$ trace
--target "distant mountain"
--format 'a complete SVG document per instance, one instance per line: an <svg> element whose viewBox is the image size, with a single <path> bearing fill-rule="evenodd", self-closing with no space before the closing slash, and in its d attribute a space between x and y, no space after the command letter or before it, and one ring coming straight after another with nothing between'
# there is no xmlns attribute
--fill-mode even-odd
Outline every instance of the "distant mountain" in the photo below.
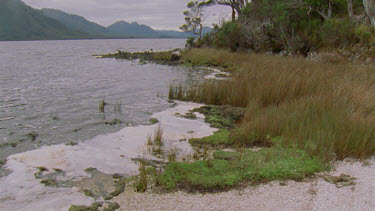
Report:
<svg viewBox="0 0 375 211"><path fill-rule="evenodd" d="M189 36L189 34L182 32L170 30L155 30L150 27L146 25L141 25L135 22L131 23L122 20L115 23L106 28L114 34L119 36L134 37L168 37L185 38Z"/></svg>
<svg viewBox="0 0 375 211"><path fill-rule="evenodd" d="M136 37L156 37L160 35L154 30L150 27L145 25L139 25L137 22L129 23L125 21L119 21L107 27L107 29L119 36Z"/></svg>
<svg viewBox="0 0 375 211"><path fill-rule="evenodd" d="M155 31L161 36L159 37L168 37L185 38L190 36L192 36L188 34L183 32L170 30L159 30Z"/></svg>
<svg viewBox="0 0 375 211"><path fill-rule="evenodd" d="M42 40L65 39L105 38L127 38L131 37L136 38L184 38L192 36L186 33L178 31L159 30L155 30L146 25L135 23L137 22L130 23L123 21L119 21L107 27L102 26L96 23L89 21L83 17L54 9L44 9L40 10L34 9L24 3L20 0L0 0L0 40ZM207 31L205 26L204 33Z"/></svg>
<svg viewBox="0 0 375 211"><path fill-rule="evenodd" d="M165 30L160 30L156 31L160 34L160 37L169 37L184 38L194 36L191 34L183 32L170 30L171 31ZM208 27L203 27L202 31L202 35L204 35L212 31L212 28ZM196 37L198 37L198 35L193 35Z"/></svg>
<svg viewBox="0 0 375 211"><path fill-rule="evenodd" d="M61 23L54 19L47 17L40 11L32 8L28 6L19 0L0 0L0 40L34 40L57 39L69 39L86 38L90 36L86 33L79 32L69 29Z"/></svg>
<svg viewBox="0 0 375 211"><path fill-rule="evenodd" d="M184 38L189 36L189 34L182 32L170 30L155 30L150 27L146 25L142 25L135 22L131 23L124 21L119 21L107 27L107 28L96 23L88 21L88 20L81 16L76 15L67 13L59 10L53 9L41 9L44 15L59 21L63 24L68 28L73 30L80 31L95 35L99 35L109 37L171 37Z"/></svg>
<svg viewBox="0 0 375 211"><path fill-rule="evenodd" d="M68 28L73 30L80 31L95 35L110 35L111 33L107 28L93 22L88 21L88 20L81 16L66 13L62 11L54 9L44 9L40 10L42 11L44 15L54 19L57 20L63 24Z"/></svg>

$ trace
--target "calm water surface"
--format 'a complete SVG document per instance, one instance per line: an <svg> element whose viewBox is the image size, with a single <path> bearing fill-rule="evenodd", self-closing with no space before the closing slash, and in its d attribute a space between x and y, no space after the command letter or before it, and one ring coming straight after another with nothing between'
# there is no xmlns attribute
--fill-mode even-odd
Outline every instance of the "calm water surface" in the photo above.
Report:
<svg viewBox="0 0 375 211"><path fill-rule="evenodd" d="M167 109L170 105L167 99L169 85L173 83L197 81L203 75L190 68L175 66L165 66L153 64L142 65L137 62L95 58L92 54L101 54L123 50L131 51L154 50L168 50L184 46L185 39L122 39L120 40L90 40L56 41L0 42L0 159L4 159L8 156L15 153L29 150L41 146L89 139L97 135L113 132L130 124L134 125L147 123L151 114ZM102 98L108 103L105 114L99 112L99 102ZM112 121L117 118L122 121L120 125L111 126L104 123ZM39 134L35 141L30 140L29 133ZM121 111L114 112L114 104L121 105Z"/></svg>

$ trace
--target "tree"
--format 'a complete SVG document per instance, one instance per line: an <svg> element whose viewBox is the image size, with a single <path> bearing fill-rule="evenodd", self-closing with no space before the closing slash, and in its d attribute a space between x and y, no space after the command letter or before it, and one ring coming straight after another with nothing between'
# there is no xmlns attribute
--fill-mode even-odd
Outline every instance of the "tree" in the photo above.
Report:
<svg viewBox="0 0 375 211"><path fill-rule="evenodd" d="M311 11L315 12L321 16L325 21L329 21L332 17L333 7L333 0L290 0L292 1L288 1L284 4L286 4L291 8L305 8Z"/></svg>
<svg viewBox="0 0 375 211"><path fill-rule="evenodd" d="M347 0L348 15L350 17L352 17L354 13L353 12L353 0Z"/></svg>
<svg viewBox="0 0 375 211"><path fill-rule="evenodd" d="M216 4L222 5L229 6L232 8L232 22L236 22L235 21L236 12L240 17L243 8L249 3L249 0L208 0L205 5L208 6Z"/></svg>
<svg viewBox="0 0 375 211"><path fill-rule="evenodd" d="M369 19L372 26L375 26L375 1L373 0L363 0L363 4L367 15Z"/></svg>
<svg viewBox="0 0 375 211"><path fill-rule="evenodd" d="M186 24L184 24L179 28L183 31L194 35L198 35L200 40L202 36L203 22L203 8L208 5L212 3L212 1L203 2L197 1L192 1L187 4L187 7L190 9L185 11L182 13L186 16L185 17Z"/></svg>

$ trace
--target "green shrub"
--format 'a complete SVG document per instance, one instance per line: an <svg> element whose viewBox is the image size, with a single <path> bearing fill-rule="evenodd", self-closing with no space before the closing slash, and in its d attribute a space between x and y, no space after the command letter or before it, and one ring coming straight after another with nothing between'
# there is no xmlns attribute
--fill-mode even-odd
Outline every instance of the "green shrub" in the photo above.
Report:
<svg viewBox="0 0 375 211"><path fill-rule="evenodd" d="M299 180L315 173L326 169L325 165L317 159L311 157L303 151L295 149L278 147L272 147L255 152L247 150L242 153L238 152L226 152L220 151L214 153L215 159L208 161L199 161L192 163L184 163L172 162L166 168L165 172L161 175L160 180L162 186L169 190L180 188L192 191L208 192L232 188L238 186L242 183L254 183L265 182L273 180L285 180L290 179ZM241 156L241 160L237 159Z"/></svg>
<svg viewBox="0 0 375 211"><path fill-rule="evenodd" d="M341 47L346 45L358 43L359 40L355 34L356 25L351 19L345 18L347 19L334 19L329 22L326 22L322 25L321 30L322 38L322 42L324 46L332 47L336 48L337 47Z"/></svg>
<svg viewBox="0 0 375 211"><path fill-rule="evenodd" d="M372 39L372 34L374 33L374 29L369 26L363 25L359 25L355 30L355 34L359 39L360 37L361 42L365 44L369 44Z"/></svg>
<svg viewBox="0 0 375 211"><path fill-rule="evenodd" d="M236 51L239 46L240 36L240 28L238 24L231 22L227 22L223 24L221 28L216 35L216 40L214 41L214 45L217 47L227 47L231 49L232 51Z"/></svg>

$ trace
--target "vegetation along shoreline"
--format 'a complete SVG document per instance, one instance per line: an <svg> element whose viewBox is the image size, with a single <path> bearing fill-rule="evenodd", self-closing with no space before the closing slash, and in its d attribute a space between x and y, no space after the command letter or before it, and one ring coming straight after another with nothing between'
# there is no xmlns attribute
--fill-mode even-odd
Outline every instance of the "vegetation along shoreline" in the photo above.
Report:
<svg viewBox="0 0 375 211"><path fill-rule="evenodd" d="M169 99L204 103L208 105L192 111L206 115L205 121L220 130L210 137L189 140L190 144L199 151L204 151L196 161L186 163L180 162L170 162L163 172L152 176L158 190L168 191L181 189L194 192L213 192L227 190L249 184L255 184L276 180L282 181L290 179L300 181L319 172L330 170L334 161L348 158L363 159L371 158L375 150L373 119L371 94L373 79L367 75L373 74L372 66L365 66L343 61L338 63L334 61L309 60L301 57L281 57L273 55L240 53L208 48L193 48L186 50L176 50L165 52L139 52L135 53L121 52L101 56L105 58L125 59L172 65L191 65L216 67L231 72L232 76L229 80L205 80L201 84L188 87L180 85L170 87ZM363 93L360 97L357 92Z"/></svg>
<svg viewBox="0 0 375 211"><path fill-rule="evenodd" d="M375 88L373 18L367 11L371 5L357 1L343 1L335 0L314 2L310 1L284 1L255 0L250 2L236 1L231 6L233 10L232 20L215 27L211 32L203 36L195 30L203 27L199 15L203 9L221 1L193 1L188 4L188 11L184 12L186 23L180 29L200 36L196 41L192 38L187 40L187 50L175 50L164 52L137 52L133 53L121 51L114 54L101 55L102 58L136 60L141 63L154 62L160 64L202 66L218 68L230 72L231 76L228 80L205 80L197 85L170 85L169 99L202 103L207 105L190 111L204 114L206 122L220 130L211 136L198 139L190 139L189 142L196 151L192 158L183 162L170 159L166 166L161 170L141 165L140 174L135 184L135 190L141 192L151 189L157 192L184 191L201 193L226 191L276 180L282 184L288 180L301 181L318 173L333 169L338 160L354 159L366 163L373 158L375 151L375 103L373 95ZM338 186L355 186L355 178L344 173L339 176L324 176L325 180Z"/></svg>

